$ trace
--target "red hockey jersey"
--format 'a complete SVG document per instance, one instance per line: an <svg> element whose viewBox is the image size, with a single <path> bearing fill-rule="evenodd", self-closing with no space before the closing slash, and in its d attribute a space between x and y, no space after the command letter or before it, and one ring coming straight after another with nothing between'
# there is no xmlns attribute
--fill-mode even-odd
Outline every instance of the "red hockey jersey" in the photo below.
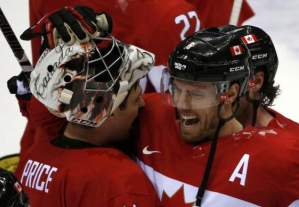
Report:
<svg viewBox="0 0 299 207"><path fill-rule="evenodd" d="M30 149L21 159L16 170L15 174L22 184L26 193L30 198L29 202L32 207L38 206L43 207L89 207L93 206L104 207L149 207L160 206L158 197L152 184L142 170L134 162L121 152L112 148L95 147L79 149L65 149L54 146L48 141L36 143Z"/></svg>
<svg viewBox="0 0 299 207"><path fill-rule="evenodd" d="M230 23L230 18L235 0L218 1L214 0L127 0L121 1L117 0L105 1L72 0L52 1L43 2L38 0L30 0L30 24L34 25L46 14L67 5L84 5L92 7L96 12L106 11L112 16L114 24L112 34L118 39L128 44L132 44L138 46L155 54L156 58L155 68L148 74L149 79L146 78L142 80L142 85L145 92L149 92L160 91L159 87L160 83L161 71L167 64L169 55L173 50L177 44L187 36L203 28L214 26L219 26ZM236 24L240 25L246 20L255 15L246 0L243 0ZM33 64L39 59L39 51L41 40L39 37L32 40Z"/></svg>
<svg viewBox="0 0 299 207"><path fill-rule="evenodd" d="M254 15L254 13L250 6L246 0L220 0L222 1L216 0L185 0L195 6L203 23L204 27L218 27L227 24L233 24L239 26L241 26L243 23Z"/></svg>
<svg viewBox="0 0 299 207"><path fill-rule="evenodd" d="M219 26L229 23L229 18L231 15L234 0L223 1L209 0L142 0L126 0L122 1L116 0L105 1L81 0L77 0L47 1L46 3L38 0L30 0L30 24L34 26L44 15L62 7L70 5L86 5L98 12L106 11L112 16L113 22L113 30L112 34L118 39L128 44L132 44L154 53L157 56L156 65L167 65L169 55L177 44L188 35L206 27ZM253 16L254 14L247 2L244 0L242 6L238 23L239 26L247 19ZM33 61L35 64L39 57L40 39L37 38L32 41Z"/></svg>
<svg viewBox="0 0 299 207"><path fill-rule="evenodd" d="M47 1L46 3L38 0L30 0L30 21L31 25L36 24L44 15L54 11L55 10L70 5L85 5L94 9L94 11L99 12L105 11L109 13L113 20L113 29L112 34L118 39L127 44L132 44L154 53L157 56L156 65L166 65L169 55L177 44L185 37L193 33L203 27L195 7L184 0L127 0L123 1L115 0L108 1L78 0ZM38 51L39 51L41 39L33 39L32 45L33 57L33 62L35 63L39 57Z"/></svg>
<svg viewBox="0 0 299 207"><path fill-rule="evenodd" d="M269 108L267 108L268 112L274 116L275 118L271 120L268 126L272 127L276 127L284 129L291 131L296 134L296 133L299 134L299 123L296 122L284 116L278 112L273 109Z"/></svg>
<svg viewBox="0 0 299 207"><path fill-rule="evenodd" d="M299 138L293 134L278 128L263 128L259 129L248 127L238 133L219 139L215 157L207 187L203 200L202 207L208 206L251 207L255 206L274 207L299 206ZM180 137L175 117L175 110L161 101L159 94L143 94L147 106L140 111L140 138L138 146L139 150L137 161L153 182L162 201L162 206L169 207L194 206L197 192L202 180L211 144L210 141L194 146L186 144Z"/></svg>
<svg viewBox="0 0 299 207"><path fill-rule="evenodd" d="M37 141L50 140L59 136L63 133L67 123L66 119L57 117L50 113L48 109L40 102L39 102L33 95L29 101L21 99L19 99L19 103L22 114L28 118L28 121L24 132L20 142L20 157L22 157L25 152Z"/></svg>

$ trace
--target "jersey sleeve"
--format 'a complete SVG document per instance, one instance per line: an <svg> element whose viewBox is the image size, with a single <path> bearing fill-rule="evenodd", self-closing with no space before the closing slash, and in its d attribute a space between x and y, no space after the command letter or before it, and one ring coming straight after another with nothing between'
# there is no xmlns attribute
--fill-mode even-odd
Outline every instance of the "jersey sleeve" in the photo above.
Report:
<svg viewBox="0 0 299 207"><path fill-rule="evenodd" d="M39 141L43 139L50 139L55 138L61 135L65 128L67 123L66 119L57 117L50 113L48 109L33 96L32 96L26 107L26 110L28 121L21 139L20 144L20 157L32 146L35 141Z"/></svg>
<svg viewBox="0 0 299 207"><path fill-rule="evenodd" d="M33 26L44 16L41 5L42 6L39 2L41 1L30 0L32 1L29 1L29 18L30 26ZM34 66L39 58L40 54L39 52L41 44L41 37L37 37L31 40L32 56L32 60Z"/></svg>
<svg viewBox="0 0 299 207"><path fill-rule="evenodd" d="M63 132L67 123L66 119L64 118L60 118L54 115L40 102L33 96L32 96L30 101L28 105L28 111L30 115L30 120L38 129L39 134L35 135L37 139L40 138L46 137L52 139L50 138L55 138L61 135Z"/></svg>
<svg viewBox="0 0 299 207"><path fill-rule="evenodd" d="M240 3L242 3L241 7L237 7L236 6L234 10L234 4L239 0L230 0L222 1L210 0L206 1L196 0L186 0L195 6L199 13L201 20L205 27L217 27L228 24L234 24L240 27L243 23L254 15L254 13L252 9L246 0L244 0ZM230 22L232 16L236 17L238 19L233 19L233 22Z"/></svg>
<svg viewBox="0 0 299 207"><path fill-rule="evenodd" d="M244 22L250 18L254 16L254 12L248 2L245 0L243 3L242 7L241 8L240 14L237 25L239 25L237 26L243 25Z"/></svg>

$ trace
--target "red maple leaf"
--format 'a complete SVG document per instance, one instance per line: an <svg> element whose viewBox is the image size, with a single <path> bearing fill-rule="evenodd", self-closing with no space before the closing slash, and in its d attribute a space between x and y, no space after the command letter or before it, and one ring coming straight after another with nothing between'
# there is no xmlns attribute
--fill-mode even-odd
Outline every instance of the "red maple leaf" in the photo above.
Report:
<svg viewBox="0 0 299 207"><path fill-rule="evenodd" d="M194 202L188 203L185 202L184 193L183 185L174 195L170 197L164 192L163 191L162 200L162 206L166 206L183 207L194 207L195 203Z"/></svg>
<svg viewBox="0 0 299 207"><path fill-rule="evenodd" d="M236 47L235 50L236 53L239 53L240 52L239 47Z"/></svg>
<svg viewBox="0 0 299 207"><path fill-rule="evenodd" d="M248 41L252 41L252 39L249 35L247 39Z"/></svg>

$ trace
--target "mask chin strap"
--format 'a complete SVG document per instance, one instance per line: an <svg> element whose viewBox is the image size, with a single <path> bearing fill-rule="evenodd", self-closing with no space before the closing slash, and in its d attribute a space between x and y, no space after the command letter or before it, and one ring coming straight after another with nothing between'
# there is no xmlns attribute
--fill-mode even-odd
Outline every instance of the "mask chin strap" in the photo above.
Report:
<svg viewBox="0 0 299 207"><path fill-rule="evenodd" d="M252 103L253 107L252 123L253 128L254 127L256 122L257 116L257 111L259 106L261 102L259 99L251 99L249 96L249 92L248 90L245 94L246 96L246 100L251 103Z"/></svg>
<svg viewBox="0 0 299 207"><path fill-rule="evenodd" d="M223 107L224 102L222 102L218 105L217 116L219 120L214 136L212 140L211 148L210 150L208 159L204 174L202 181L197 193L196 198L196 206L201 206L202 201L206 189L210 174L214 159L216 151L219 135L220 130L224 125L225 123L229 121L235 117L235 112L229 117L224 119L221 117L220 112L222 105ZM235 111L239 108L240 104L239 100L237 103L237 107Z"/></svg>
<svg viewBox="0 0 299 207"><path fill-rule="evenodd" d="M117 94L115 99L114 102L113 106L109 115L109 117L124 100L126 97L128 93L129 85L128 81L123 81L121 82L120 83L120 87Z"/></svg>

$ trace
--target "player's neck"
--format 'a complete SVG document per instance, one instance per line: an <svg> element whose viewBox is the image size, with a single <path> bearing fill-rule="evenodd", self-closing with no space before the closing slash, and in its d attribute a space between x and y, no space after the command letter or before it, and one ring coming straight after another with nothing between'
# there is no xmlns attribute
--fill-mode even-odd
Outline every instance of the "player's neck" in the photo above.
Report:
<svg viewBox="0 0 299 207"><path fill-rule="evenodd" d="M102 146L106 144L106 139L103 137L106 137L104 133L97 133L99 127L95 128L89 128L75 124L69 123L68 124L64 132L64 135L69 138L72 139L79 140L90 143L97 146Z"/></svg>
<svg viewBox="0 0 299 207"><path fill-rule="evenodd" d="M238 132L242 130L243 128L242 124L238 121L236 120L238 119L233 118L233 119L225 123L223 127L221 129L219 133L219 137L224 137Z"/></svg>
<svg viewBox="0 0 299 207"><path fill-rule="evenodd" d="M257 116L255 127L263 127L268 126L269 122L274 118L265 108L263 105L261 105L258 107Z"/></svg>

